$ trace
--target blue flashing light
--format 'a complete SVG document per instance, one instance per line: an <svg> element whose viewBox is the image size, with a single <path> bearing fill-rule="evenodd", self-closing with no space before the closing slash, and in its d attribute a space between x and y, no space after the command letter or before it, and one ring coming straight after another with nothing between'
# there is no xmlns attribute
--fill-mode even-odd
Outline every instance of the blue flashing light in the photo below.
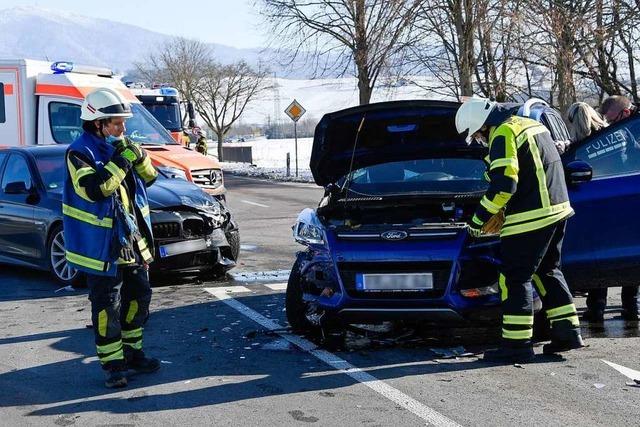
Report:
<svg viewBox="0 0 640 427"><path fill-rule="evenodd" d="M58 62L54 62L51 66L51 70L56 74L64 73L72 71L74 66L73 62L61 61L56 61Z"/></svg>
<svg viewBox="0 0 640 427"><path fill-rule="evenodd" d="M170 87L161 87L160 90L161 95L166 96L178 96L178 92L177 89Z"/></svg>

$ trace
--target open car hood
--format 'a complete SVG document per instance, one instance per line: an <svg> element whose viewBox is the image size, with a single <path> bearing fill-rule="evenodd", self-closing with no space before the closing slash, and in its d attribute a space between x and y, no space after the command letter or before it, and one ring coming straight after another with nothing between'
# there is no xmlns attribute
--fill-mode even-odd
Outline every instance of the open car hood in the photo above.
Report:
<svg viewBox="0 0 640 427"><path fill-rule="evenodd" d="M316 184L324 186L338 180L348 174L352 160L354 170L381 163L445 156L481 158L484 154L487 148L475 144L468 147L463 137L458 134L455 127L455 115L460 103L444 101L419 100L377 103L346 109L324 115L315 130L310 166ZM362 126L358 136L358 130L362 121ZM355 150L356 134L358 137Z"/></svg>

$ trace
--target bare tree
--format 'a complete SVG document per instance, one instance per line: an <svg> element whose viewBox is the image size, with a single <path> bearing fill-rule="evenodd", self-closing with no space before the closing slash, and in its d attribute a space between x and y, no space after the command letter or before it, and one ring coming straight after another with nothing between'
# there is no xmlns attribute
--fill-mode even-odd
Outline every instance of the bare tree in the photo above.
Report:
<svg viewBox="0 0 640 427"><path fill-rule="evenodd" d="M358 81L360 105L369 103L378 78L392 68L402 67L402 51L411 44L412 24L421 0L322 0L310 1L288 0L259 0L267 23L270 27L275 40L281 48L281 52L287 55L292 63L298 56L311 55L317 70L323 75L329 71L338 71L340 75L344 75L353 68Z"/></svg>
<svg viewBox="0 0 640 427"><path fill-rule="evenodd" d="M243 61L229 65L222 65L211 60L201 71L201 77L193 89L194 93L194 107L209 128L213 129L216 134L218 142L218 159L223 162L222 144L225 136L232 126L241 116L249 103L257 97L262 90L266 89L265 83L266 71L261 69L254 70Z"/></svg>
<svg viewBox="0 0 640 427"><path fill-rule="evenodd" d="M428 72L435 81L425 88L460 99L478 93L501 100L508 99L508 81L513 78L515 58L512 57L512 45L519 24L518 17L521 0L426 0L421 3L416 23L416 27L420 42L410 47L414 69Z"/></svg>
<svg viewBox="0 0 640 427"><path fill-rule="evenodd" d="M167 42L149 55L147 61L135 64L138 71L149 83L156 82L169 83L178 90L180 98L186 101L193 100L197 86L205 70L211 62L213 54L210 48L205 44L199 41L180 37L176 37Z"/></svg>

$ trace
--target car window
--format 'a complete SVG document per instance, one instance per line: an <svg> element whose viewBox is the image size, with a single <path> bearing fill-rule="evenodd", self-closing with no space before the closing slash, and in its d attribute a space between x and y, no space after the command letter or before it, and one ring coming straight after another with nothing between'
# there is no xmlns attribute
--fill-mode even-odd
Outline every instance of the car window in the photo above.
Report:
<svg viewBox="0 0 640 427"><path fill-rule="evenodd" d="M484 178L484 173L486 169L485 163L481 159L459 158L434 158L427 159L393 162L370 166L352 171L351 177L350 191L371 195L376 195L423 192L427 193L436 192L472 192L485 190L488 184Z"/></svg>
<svg viewBox="0 0 640 427"><path fill-rule="evenodd" d="M58 192L63 189L66 171L64 161L65 163L65 156L58 154L38 154L36 157L36 165L46 189L49 192Z"/></svg>
<svg viewBox="0 0 640 427"><path fill-rule="evenodd" d="M620 123L612 125L607 129L584 141L576 150L575 158L589 163L593 170L593 178L640 173L640 117L630 120L626 120Z"/></svg>
<svg viewBox="0 0 640 427"><path fill-rule="evenodd" d="M1 185L3 192L6 188L7 184L17 182L21 182L25 183L25 188L29 190L32 188L32 180L27 161L22 155L16 154L12 154L9 158L5 167Z"/></svg>
<svg viewBox="0 0 640 427"><path fill-rule="evenodd" d="M81 106L75 104L59 102L50 102L48 106L49 112L49 119L52 136L55 142L62 144L70 144L83 133L82 122L80 118L81 112Z"/></svg>

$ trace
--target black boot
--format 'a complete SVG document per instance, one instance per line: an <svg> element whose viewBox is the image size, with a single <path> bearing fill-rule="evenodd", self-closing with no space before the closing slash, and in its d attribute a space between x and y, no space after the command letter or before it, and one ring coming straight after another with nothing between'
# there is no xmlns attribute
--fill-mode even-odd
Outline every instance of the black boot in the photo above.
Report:
<svg viewBox="0 0 640 427"><path fill-rule="evenodd" d="M123 360L116 360L118 361L107 362L103 367L106 376L105 385L108 388L122 388L127 386L127 379L125 375L127 368Z"/></svg>
<svg viewBox="0 0 640 427"><path fill-rule="evenodd" d="M124 350L126 364L127 368L135 371L141 373L151 373L157 371L161 365L159 360L154 358L147 358L142 350L128 350L125 346L125 352Z"/></svg>
<svg viewBox="0 0 640 427"><path fill-rule="evenodd" d="M496 349L484 351L483 361L508 364L515 363L525 363L531 361L535 356L532 345L529 343L522 346L514 347L504 345Z"/></svg>
<svg viewBox="0 0 640 427"><path fill-rule="evenodd" d="M551 343L547 344L543 346L543 353L546 355L558 353L580 348L585 347L585 345L581 336L580 329L578 326L574 326L569 320L560 320L552 323L551 330Z"/></svg>

